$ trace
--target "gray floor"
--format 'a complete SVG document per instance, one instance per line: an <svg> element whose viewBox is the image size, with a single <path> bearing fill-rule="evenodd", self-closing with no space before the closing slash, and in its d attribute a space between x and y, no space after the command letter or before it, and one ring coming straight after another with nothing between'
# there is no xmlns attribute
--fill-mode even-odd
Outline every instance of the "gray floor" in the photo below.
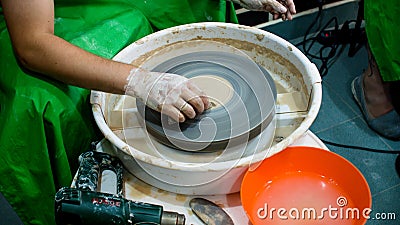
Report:
<svg viewBox="0 0 400 225"><path fill-rule="evenodd" d="M336 60L329 69L328 74L323 77L323 98L321 108L315 122L310 129L320 138L328 141L347 145L360 146L376 149L389 150L389 151L400 150L400 141L391 141L380 136L368 127L358 106L354 100L351 91L351 82L356 76L360 75L367 66L367 54L365 48L360 49L354 57L347 57L348 47L347 45L341 54L338 54ZM393 220L382 220L372 219L368 220L367 225L400 225L400 179L399 175L396 171L395 162L397 154L378 153L351 148L339 147L327 144L328 148L332 151L344 157L354 164L363 174L369 185L373 199L372 216L376 213L384 213L388 214L395 213L396 218ZM293 38L292 34L297 33L304 33L312 19L313 15L308 18L303 18L289 22L291 24L275 24L271 26L263 28L288 40L294 44L298 43L301 37ZM349 9L354 9L354 3ZM320 62L314 61L317 65Z"/></svg>

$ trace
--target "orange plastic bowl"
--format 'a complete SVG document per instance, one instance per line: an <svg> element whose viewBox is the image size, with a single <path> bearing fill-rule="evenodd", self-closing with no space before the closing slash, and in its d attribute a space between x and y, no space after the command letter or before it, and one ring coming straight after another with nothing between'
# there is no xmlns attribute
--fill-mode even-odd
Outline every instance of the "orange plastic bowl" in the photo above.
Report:
<svg viewBox="0 0 400 225"><path fill-rule="evenodd" d="M246 172L241 187L241 197L243 208L253 225L280 224L288 224L292 225L303 224L311 225L316 224L330 225L365 224L371 211L371 195L369 187L365 179L358 169L346 159L332 152L322 149L310 147L289 147L279 153L264 160L255 170Z"/></svg>

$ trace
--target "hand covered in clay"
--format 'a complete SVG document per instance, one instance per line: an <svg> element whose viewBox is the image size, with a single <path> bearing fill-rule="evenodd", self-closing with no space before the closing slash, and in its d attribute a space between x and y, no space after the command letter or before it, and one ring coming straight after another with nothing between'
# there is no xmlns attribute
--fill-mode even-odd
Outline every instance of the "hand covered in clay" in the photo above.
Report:
<svg viewBox="0 0 400 225"><path fill-rule="evenodd" d="M183 122L185 121L185 116L189 118L194 118L197 113L201 113L208 108L209 103L208 99L202 91L198 87L185 77L179 75L167 73L152 72L140 69L132 70L128 79L128 83L125 88L126 94L140 99L149 107L166 115L167 115L176 121Z"/></svg>
<svg viewBox="0 0 400 225"><path fill-rule="evenodd" d="M290 20L292 19L292 15L296 13L295 6L293 0L230 0L233 2L249 10L258 11L265 11L274 14L274 18L282 17L283 20L289 19Z"/></svg>

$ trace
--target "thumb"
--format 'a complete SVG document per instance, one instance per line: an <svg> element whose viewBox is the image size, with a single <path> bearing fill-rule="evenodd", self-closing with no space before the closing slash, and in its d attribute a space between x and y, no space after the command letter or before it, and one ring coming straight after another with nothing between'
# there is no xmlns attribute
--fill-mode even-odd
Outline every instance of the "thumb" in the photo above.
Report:
<svg viewBox="0 0 400 225"><path fill-rule="evenodd" d="M269 0L265 1L262 1L264 6L268 7L268 6L272 8L272 9L278 13L285 13L287 12L287 8L283 5L277 1L275 0Z"/></svg>

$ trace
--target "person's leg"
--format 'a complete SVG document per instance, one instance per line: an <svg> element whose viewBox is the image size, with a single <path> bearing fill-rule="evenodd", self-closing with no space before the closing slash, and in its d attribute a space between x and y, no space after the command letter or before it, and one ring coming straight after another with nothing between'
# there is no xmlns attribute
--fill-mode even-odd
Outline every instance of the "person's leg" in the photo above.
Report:
<svg viewBox="0 0 400 225"><path fill-rule="evenodd" d="M400 139L400 117L398 111L399 94L400 68L398 61L398 57L400 53L400 46L396 43L400 34L400 29L392 29L399 26L399 21L397 18L399 7L395 7L397 3L395 0L380 1L370 0L364 0L364 6L365 26L368 43L367 50L368 50L369 64L367 70L360 76L355 79L352 84L352 90L354 97L359 105L366 121L371 128L384 137L392 139Z"/></svg>
<svg viewBox="0 0 400 225"><path fill-rule="evenodd" d="M368 47L368 67L361 76L355 78L352 83L352 89L353 95L361 110L368 125L379 134L387 138L396 140L400 139L400 115L395 108L398 108L398 103L399 99L398 94L398 81L383 81L379 68L374 57Z"/></svg>
<svg viewBox="0 0 400 225"><path fill-rule="evenodd" d="M366 106L369 112L374 119L388 113L394 108L392 102L391 96L389 92L390 88L390 82L385 82L383 81L377 65L375 59L372 54L368 46L368 60L369 64L368 67L362 76L362 81L364 92Z"/></svg>

